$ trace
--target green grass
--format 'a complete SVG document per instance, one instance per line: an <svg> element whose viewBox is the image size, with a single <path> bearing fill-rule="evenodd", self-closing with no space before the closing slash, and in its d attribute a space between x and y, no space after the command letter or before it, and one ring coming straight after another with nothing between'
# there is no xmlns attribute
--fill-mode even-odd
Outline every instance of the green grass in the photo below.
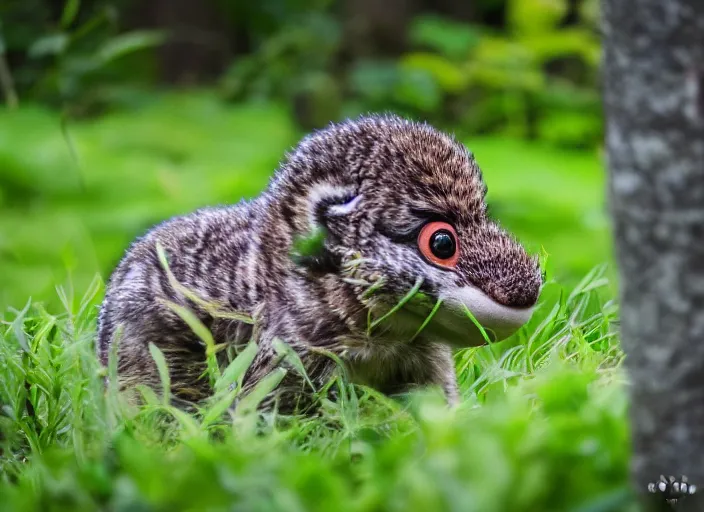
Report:
<svg viewBox="0 0 704 512"><path fill-rule="evenodd" d="M602 511L626 509L632 499L627 486L628 438L620 351L613 324L617 312L614 304L604 299L604 279L597 270L569 294L555 284L548 287L538 314L511 343L461 351L456 355L463 400L459 409L449 410L434 389L413 394L403 400L389 400L367 389L347 386L340 403L326 403L319 418L258 417L248 412L257 399L235 413L224 411L238 393L237 383L247 362L217 376L215 397L196 414L184 414L147 392L148 405L138 408L127 406L111 386L104 392L101 377L115 368L100 369L93 352L95 306L100 296L98 282L83 299L60 293L65 311L54 316L38 305L14 312L0 330L0 384L2 451L0 474L0 506L10 510L458 510L466 511L541 510Z"/></svg>
<svg viewBox="0 0 704 512"><path fill-rule="evenodd" d="M346 386L340 402L326 403L319 418L258 417L249 412L258 396L239 397L238 380L247 365L246 352L223 372L210 366L216 395L195 414L182 414L146 390L147 406L136 409L127 405L111 386L104 390L103 377L115 369L100 367L93 350L97 306L101 300L103 281L132 239L160 220L208 204L233 202L260 192L284 152L300 138L283 110L273 106L224 106L207 93L152 96L135 110L112 113L92 122L69 122L66 139L58 115L33 106L0 114L0 435L0 510L171 510L538 511L602 512L633 509L627 481L629 446L625 391L610 270L598 264L610 261L608 226L603 206L603 171L596 155L562 151L509 139L479 138L467 142L485 172L492 215L536 252L547 252L550 282L541 297L541 306L531 322L510 340L496 345L457 352L456 363L462 395L461 407L450 411L435 390L416 393L402 400L389 400L365 388ZM226 408L237 397L245 400L234 414Z"/></svg>

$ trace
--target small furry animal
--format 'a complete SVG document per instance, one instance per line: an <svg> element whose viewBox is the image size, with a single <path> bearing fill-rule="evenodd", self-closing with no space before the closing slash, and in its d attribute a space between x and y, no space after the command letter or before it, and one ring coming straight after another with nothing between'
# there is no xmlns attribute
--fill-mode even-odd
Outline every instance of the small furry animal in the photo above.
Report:
<svg viewBox="0 0 704 512"><path fill-rule="evenodd" d="M99 317L97 350L104 365L115 342L120 388L129 389L140 383L160 390L159 374L148 348L150 341L162 350L168 365L173 396L177 403L194 404L212 393L205 372L205 345L164 301L190 308L212 332L215 341L240 350L252 339L257 343L257 354L244 379L245 392L280 363L273 340L282 340L298 354L312 382L318 388L328 382L341 361L350 380L390 395L406 392L416 386L441 385L450 404L459 400L451 348L482 345L486 341L468 311L496 341L511 335L530 318L544 280L536 257L530 257L521 245L487 217L485 198L487 189L472 154L460 142L428 125L389 115L372 115L331 125L308 136L286 157L261 197L237 205L203 209L162 223L132 244L111 277ZM291 370L262 407L278 404L279 411L301 409L307 381ZM159 260L157 244L167 253L170 270L179 284L222 308L250 314L255 324L216 315L174 285ZM323 233L317 252L296 258L291 255L298 239L312 233ZM419 292L410 300L404 300L412 290Z"/></svg>

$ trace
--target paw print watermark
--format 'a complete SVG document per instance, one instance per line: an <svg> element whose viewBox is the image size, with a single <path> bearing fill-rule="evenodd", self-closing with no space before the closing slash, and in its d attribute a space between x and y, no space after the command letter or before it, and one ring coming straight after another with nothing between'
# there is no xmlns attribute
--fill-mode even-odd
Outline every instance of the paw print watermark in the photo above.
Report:
<svg viewBox="0 0 704 512"><path fill-rule="evenodd" d="M694 484L690 484L686 476L682 476L678 479L673 476L666 477L661 474L659 481L648 483L648 490L650 493L657 494L663 498L669 504L673 505L680 502L686 497L696 493L697 488Z"/></svg>

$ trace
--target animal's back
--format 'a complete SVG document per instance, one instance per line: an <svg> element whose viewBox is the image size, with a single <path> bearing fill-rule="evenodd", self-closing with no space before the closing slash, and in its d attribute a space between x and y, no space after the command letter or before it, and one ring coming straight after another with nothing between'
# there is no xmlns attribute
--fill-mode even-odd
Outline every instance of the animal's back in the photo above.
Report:
<svg viewBox="0 0 704 512"><path fill-rule="evenodd" d="M173 218L157 226L132 244L111 277L99 318L98 333L98 351L102 364L107 365L113 343L117 343L117 359L120 387L129 388L136 384L146 384L158 388L159 376L149 350L149 343L153 342L163 351L169 365L174 396L187 401L197 400L208 394L206 379L197 379L205 368L205 346L169 306L169 302L186 307L197 314L200 320L211 329L215 339L246 342L251 337L251 324L212 317L203 306L176 290L159 258L157 246L161 245L167 256L169 269L178 283L217 309L250 313L262 292L255 277L258 271L257 238L252 226L256 225L257 205L244 202L236 206L202 209L188 215Z"/></svg>

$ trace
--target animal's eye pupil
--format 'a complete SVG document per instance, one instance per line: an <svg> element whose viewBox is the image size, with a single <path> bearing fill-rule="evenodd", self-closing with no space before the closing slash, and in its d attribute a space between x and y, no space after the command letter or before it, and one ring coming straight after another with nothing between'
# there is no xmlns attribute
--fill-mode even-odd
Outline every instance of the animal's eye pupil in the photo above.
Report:
<svg viewBox="0 0 704 512"><path fill-rule="evenodd" d="M429 245L433 255L441 259L448 259L455 255L456 249L456 244L453 235L447 230L442 229L435 232L431 237Z"/></svg>

